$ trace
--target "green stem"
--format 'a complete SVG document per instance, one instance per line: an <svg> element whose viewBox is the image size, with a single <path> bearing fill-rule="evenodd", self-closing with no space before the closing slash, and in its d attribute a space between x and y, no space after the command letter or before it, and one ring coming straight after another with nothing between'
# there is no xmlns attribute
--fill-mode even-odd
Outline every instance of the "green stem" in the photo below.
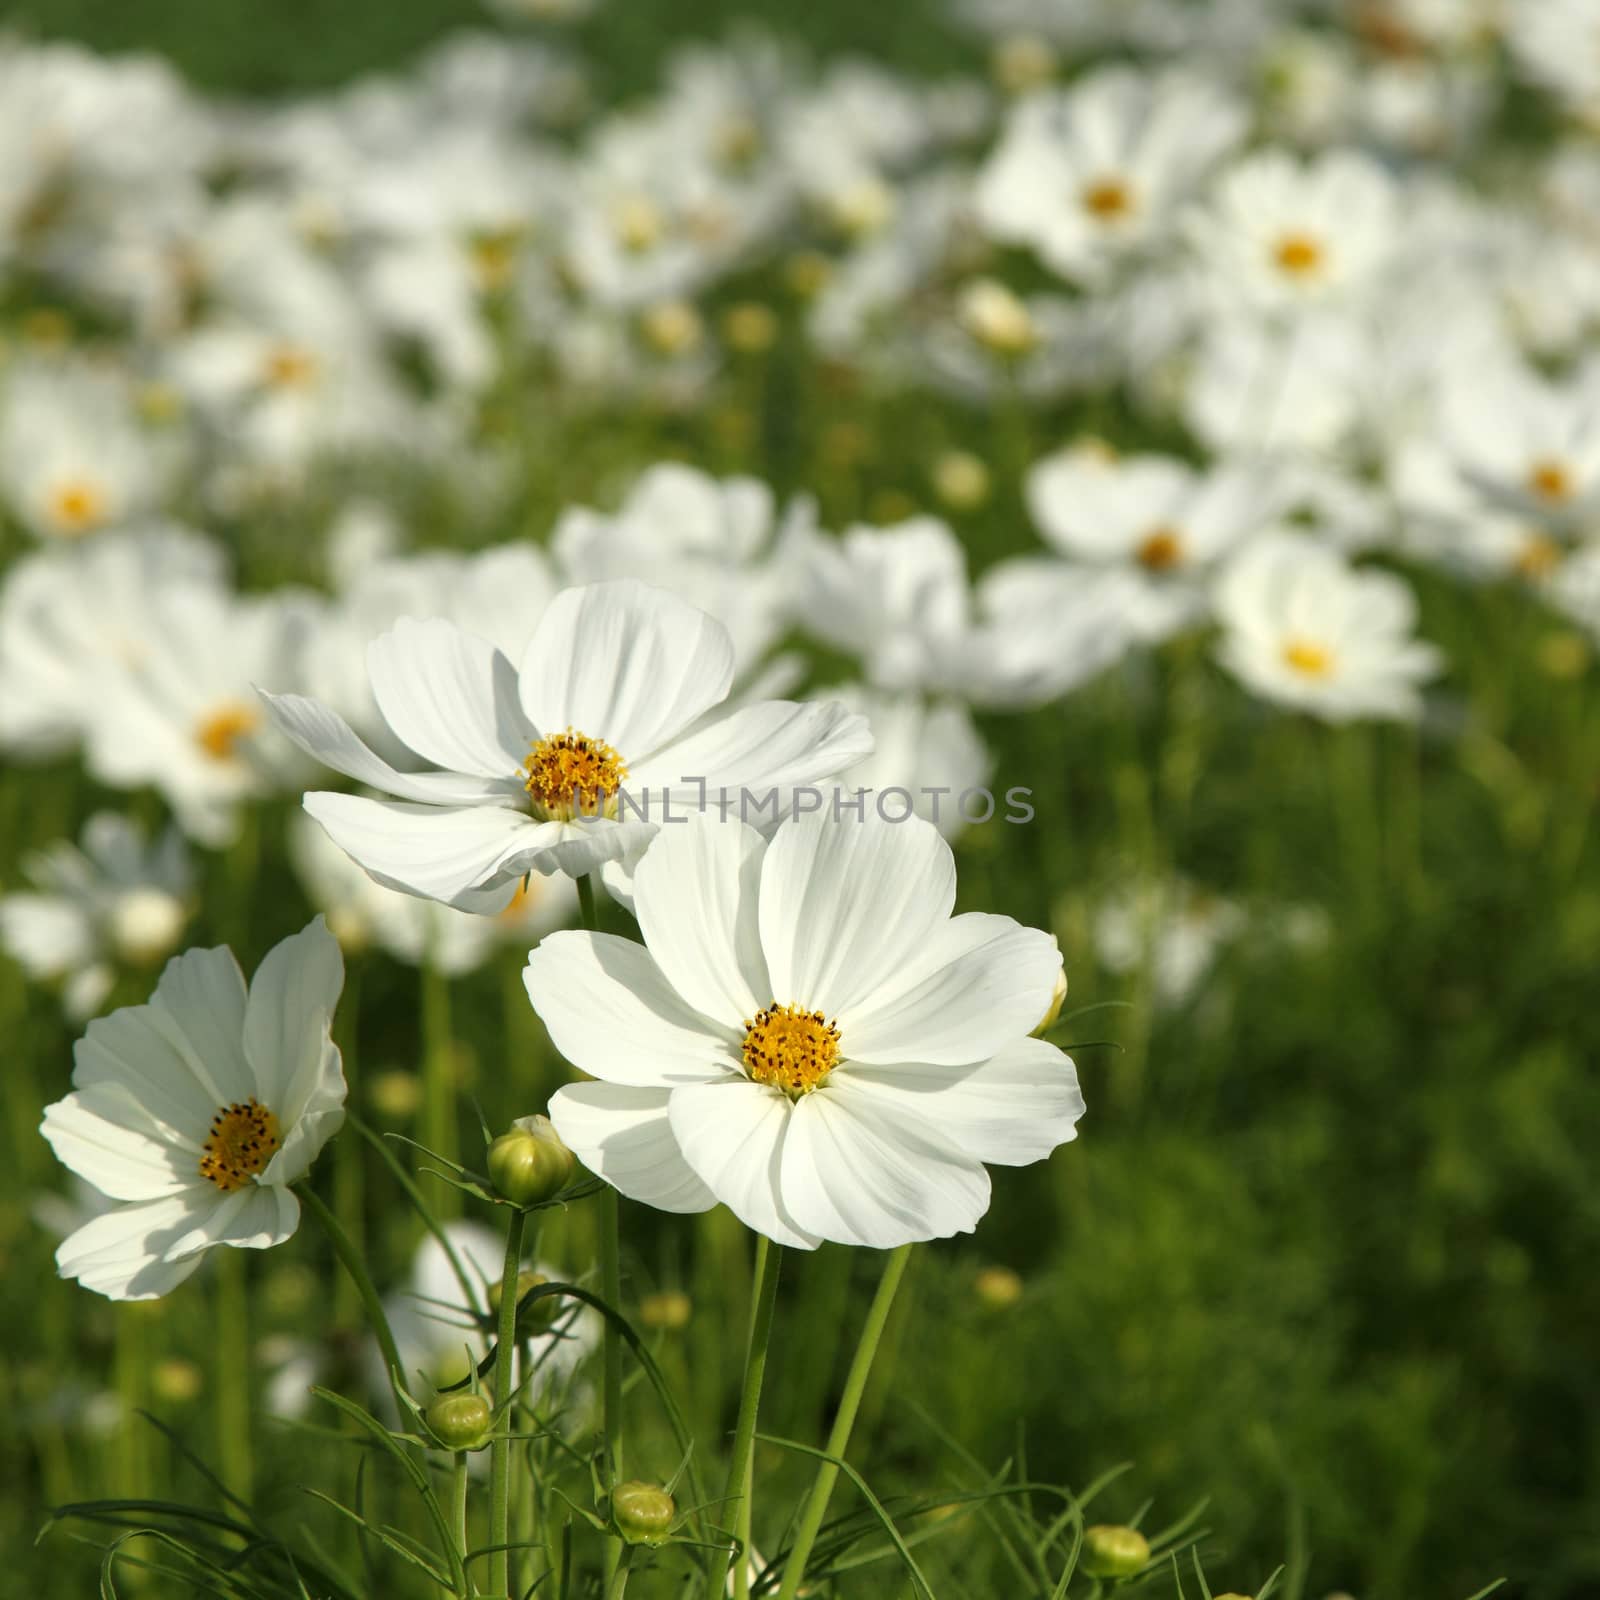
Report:
<svg viewBox="0 0 1600 1600"><path fill-rule="evenodd" d="M391 1383L398 1384L404 1380L402 1365L390 1326L380 1298L360 1254L336 1216L307 1183L294 1185L295 1193L326 1231L341 1264L354 1284L366 1311L373 1334L377 1338Z"/></svg>
<svg viewBox="0 0 1600 1600"><path fill-rule="evenodd" d="M449 980L428 959L423 963L421 1004L424 1047L421 1143L447 1160L456 1160L455 1092ZM446 1185L435 1202L435 1211L449 1217L458 1211L457 1191Z"/></svg>
<svg viewBox="0 0 1600 1600"><path fill-rule="evenodd" d="M120 1306L116 1327L115 1365L120 1411L121 1480L116 1487L121 1494L138 1498L152 1498L151 1487L144 1460L144 1422L139 1412L146 1407L146 1376L149 1367L148 1348L148 1324L155 1311L145 1303Z"/></svg>
<svg viewBox="0 0 1600 1600"><path fill-rule="evenodd" d="M632 1553L632 1546L625 1546L622 1555L608 1581L605 1593L606 1600L623 1600L628 1578Z"/></svg>
<svg viewBox="0 0 1600 1600"><path fill-rule="evenodd" d="M757 1236L755 1272L757 1287L753 1302L742 1391L724 1501L735 1503L738 1544L734 1580L736 1600L749 1600L749 1552L751 1539L754 1436L775 1307L783 1251L764 1236ZM726 1589L727 1566L713 1560L707 1600L720 1600Z"/></svg>
<svg viewBox="0 0 1600 1600"><path fill-rule="evenodd" d="M621 1432L622 1398L622 1343L611 1318L606 1318L603 1357L603 1385L605 1452L609 1483L613 1485L620 1480L622 1471ZM619 1215L618 1192L608 1187L601 1198L601 1263L602 1297L611 1309L620 1313L621 1290L620 1285Z"/></svg>
<svg viewBox="0 0 1600 1600"><path fill-rule="evenodd" d="M733 1526L740 1539L733 1576L733 1592L739 1600L750 1600L750 1519L755 1496L755 1415L762 1404L762 1381L766 1373L766 1350L773 1334L773 1311L778 1305L778 1272L784 1258L781 1245L774 1245L761 1233L755 1239L755 1297L750 1316L750 1340L744 1361L744 1389L739 1396L739 1419L733 1429L733 1459L728 1466L728 1490L723 1498L734 1503L738 1520ZM708 1600L719 1600L726 1588L726 1571L712 1561L712 1583Z"/></svg>
<svg viewBox="0 0 1600 1600"><path fill-rule="evenodd" d="M361 1143L353 1137L336 1141L331 1156L333 1171L333 1209L358 1253L364 1248L365 1220L364 1200L365 1182L365 1155ZM341 1006L338 1039L346 1082L358 1079L358 1035L360 966L348 965ZM342 1327L354 1322L358 1313L359 1295L351 1277L341 1274L336 1283L334 1302L334 1324Z"/></svg>
<svg viewBox="0 0 1600 1600"><path fill-rule="evenodd" d="M251 1423L251 1359L253 1347L250 1332L245 1258L236 1248L223 1248L217 1261L215 1315L217 1408L221 1477L229 1489L247 1503L251 1499L253 1474Z"/></svg>
<svg viewBox="0 0 1600 1600"><path fill-rule="evenodd" d="M475 1593L475 1584L465 1563L470 1548L468 1538L468 1454L464 1451L453 1452L451 1496L452 1500L452 1528L464 1575L464 1589L463 1600L469 1600Z"/></svg>
<svg viewBox="0 0 1600 1600"><path fill-rule="evenodd" d="M826 1448L829 1458L819 1465L783 1575L778 1600L795 1600L840 1469L837 1463L843 1459L876 1352L912 1248L908 1243L890 1252L850 1368Z"/></svg>
<svg viewBox="0 0 1600 1600"><path fill-rule="evenodd" d="M591 932L598 928L598 918L595 891L591 877L583 874L575 879L579 902L580 914L583 927Z"/></svg>
<svg viewBox="0 0 1600 1600"><path fill-rule="evenodd" d="M499 1415L491 1450L491 1521L489 1543L496 1547L491 1556L491 1593L498 1597L509 1593L509 1537L510 1469L510 1438L513 1380L516 1341L516 1318L525 1212L514 1207L509 1214L499 1307L494 1382L494 1402Z"/></svg>

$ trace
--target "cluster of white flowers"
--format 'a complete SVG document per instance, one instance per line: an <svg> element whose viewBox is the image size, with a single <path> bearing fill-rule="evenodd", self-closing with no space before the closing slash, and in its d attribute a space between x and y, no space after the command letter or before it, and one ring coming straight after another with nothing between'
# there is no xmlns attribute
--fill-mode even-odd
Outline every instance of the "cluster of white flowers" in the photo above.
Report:
<svg viewBox="0 0 1600 1600"><path fill-rule="evenodd" d="M549 42L464 34L397 74L271 108L204 99L152 60L100 60L69 46L0 42L0 283L27 289L0 371L0 517L17 549L0 582L0 750L9 762L76 756L100 786L156 790L193 843L226 848L259 801L308 792L289 853L337 940L458 973L568 921L589 873L639 913L646 949L557 934L535 953L528 988L563 1052L597 1079L558 1097L562 1134L618 1187L678 1210L724 1201L774 1239L877 1243L971 1227L988 1194L982 1162L1030 1160L1072 1133L1077 1084L1028 1032L1048 1009L1060 955L1002 918L948 920L948 845L994 765L972 715L1046 708L1136 654L1197 633L1248 693L1321 720L1416 719L1445 659L1423 639L1404 564L1521 583L1600 634L1600 14L1592 0L1231 4L967 0L959 17L993 42L990 73L922 83L849 59L819 70L763 37L678 51L643 104L596 108L577 59ZM952 454L926 467L944 512L825 530L809 497L662 461L593 507L527 509L543 440L720 406L780 342L787 358L897 397L1020 418L1021 455ZM71 1009L97 1010L119 972L173 949L189 913L191 866L176 834L154 849L113 816L29 866L34 890L0 898L0 937L34 977L66 979ZM226 1116L228 1150L258 1127L248 1074L198 1083L116 1195L184 1222L162 1141L204 1147L202 1112ZM792 817L822 781L904 798L935 825L712 822L662 829L666 811L737 791ZM975 574L960 525L1005 473L1038 543ZM924 886L862 930L851 871ZM245 1003L232 965L187 956L163 989L205 977L233 1013ZM504 542L426 549L431 506ZM147 1281L168 1285L199 1245L180 1231ZM250 1218L251 1238L281 1237L291 1200ZM507 17L585 10L556 0L504 0ZM1029 437L1030 418L1072 415L1077 437ZM90 1137L65 1110L50 1125L64 1153ZM1021 1117L974 1109L992 1078ZM169 1032L162 989L140 1028Z"/></svg>

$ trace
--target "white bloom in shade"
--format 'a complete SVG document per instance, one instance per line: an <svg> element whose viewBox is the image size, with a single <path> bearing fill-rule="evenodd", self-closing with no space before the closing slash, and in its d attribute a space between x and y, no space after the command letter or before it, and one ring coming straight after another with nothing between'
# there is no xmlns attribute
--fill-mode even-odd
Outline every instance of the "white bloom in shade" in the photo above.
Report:
<svg viewBox="0 0 1600 1600"><path fill-rule="evenodd" d="M117 813L96 813L84 827L81 847L62 840L22 862L23 875L36 891L0 895L0 943L34 980L63 980L62 1003L69 1016L81 1021L99 1009L120 967L145 965L163 960L177 944L189 917L193 870L181 833L172 828L151 845L133 822Z"/></svg>
<svg viewBox="0 0 1600 1600"><path fill-rule="evenodd" d="M531 871L581 876L613 861L631 868L669 812L681 817L721 789L786 793L838 772L871 752L866 722L838 706L767 701L720 713L732 682L735 653L726 631L715 620L673 596L630 580L565 590L548 605L518 667L489 642L442 619L402 622L371 645L367 660L376 701L394 736L436 770L402 773L381 760L332 711L297 695L263 695L279 725L315 758L394 797L378 799L321 791L306 795L305 807L344 850L382 884L473 911L504 906L510 884Z"/></svg>
<svg viewBox="0 0 1600 1600"><path fill-rule="evenodd" d="M82 366L24 368L9 378L0 413L0 493L29 531L44 539L75 540L127 521L150 509L160 490L160 475L152 446L136 424L128 385L113 373Z"/></svg>
<svg viewBox="0 0 1600 1600"><path fill-rule="evenodd" d="M1283 533L1266 536L1237 557L1220 578L1215 597L1216 612L1224 631L1219 653L1223 663L1254 693L1334 722L1373 717L1413 720L1420 714L1420 685L1437 674L1442 664L1436 649L1415 639L1416 604L1409 586L1391 573L1353 570L1336 552L1308 538Z"/></svg>
<svg viewBox="0 0 1600 1600"><path fill-rule="evenodd" d="M996 239L1032 246L1052 269L1074 280L1098 281L1112 264L1159 242L1171 232L1179 205L1190 198L1203 174L1243 136L1247 120L1241 108L1210 82L1183 72L1149 76L1116 66L1097 73L1066 90L1029 97L1015 108L1000 144L979 175L974 200L979 221Z"/></svg>
<svg viewBox="0 0 1600 1600"><path fill-rule="evenodd" d="M319 609L313 598L284 588L267 595L240 596L218 583L185 583L151 596L138 653L108 669L86 713L85 764L98 780L117 787L156 786L165 795L186 833L209 846L226 845L235 835L243 803L283 788L296 787L305 765L298 752L271 725L254 694L255 682L282 680L302 664L302 641L310 634Z"/></svg>
<svg viewBox="0 0 1600 1600"><path fill-rule="evenodd" d="M549 1108L558 1133L588 1167L627 1196L672 1212L703 1211L721 1200L750 1227L779 1243L811 1248L825 1240L883 1248L972 1230L990 1202L986 1161L1013 1166L1038 1161L1072 1137L1083 1106L1072 1061L1053 1045L1028 1036L1050 1007L1062 960L1053 938L997 915L950 916L956 895L953 854L929 822L885 823L813 816L781 825L770 844L745 824L704 816L663 833L634 876L635 905L645 944L593 933L557 933L531 953L525 976L531 1000L563 1055L595 1080L559 1089Z"/></svg>
<svg viewBox="0 0 1600 1600"><path fill-rule="evenodd" d="M485 1335L504 1268L504 1238L482 1224L470 1220L444 1223L444 1231L467 1283L463 1284L443 1244L430 1233L415 1252L406 1290L385 1297L385 1307L408 1386L418 1380L441 1387L465 1379L470 1365L486 1356L490 1341ZM532 1388L536 1399L570 1378L585 1354L597 1343L599 1315L569 1298L554 1301L552 1327L531 1339L530 1351L537 1376ZM381 1355L374 1345L370 1357L375 1389L385 1389ZM563 1276L551 1266L528 1264L523 1267L556 1282Z"/></svg>
<svg viewBox="0 0 1600 1600"><path fill-rule="evenodd" d="M304 813L289 818L288 853L313 905L325 914L330 928L348 954L373 944L398 961L415 967L426 963L445 975L460 975L482 966L498 948L514 944L524 948L553 929L576 920L577 890L566 877L533 878L505 886L502 908L485 907L487 916L459 910L387 888L373 880Z"/></svg>
<svg viewBox="0 0 1600 1600"><path fill-rule="evenodd" d="M218 584L224 579L221 553L198 536L179 529L164 527L105 534L79 546L43 550L22 559L8 575L0 598L0 747L32 756L54 755L68 749L79 737L102 696L105 677L143 659L158 598L188 584Z"/></svg>
<svg viewBox="0 0 1600 1600"><path fill-rule="evenodd" d="M248 988L229 949L190 950L169 963L149 1004L122 1009L92 1023L75 1051L74 1093L46 1108L41 1131L63 1164L119 1203L65 1239L55 1257L61 1274L115 1300L164 1296L190 1275L211 1247L267 1248L290 1237L299 1223L299 1202L290 1191L343 1121L346 1084L328 1028L344 979L338 946L319 919L269 952Z"/></svg>
<svg viewBox="0 0 1600 1600"><path fill-rule="evenodd" d="M853 793L859 789L869 792L868 805L882 805L889 816L899 816L909 809L933 822L947 839L957 836L969 822L961 803L968 790L981 790L993 771L993 760L966 707L956 700L927 700L915 694L893 694L846 684L828 691L828 696L864 714L874 731L875 747L872 757L850 769L840 780L840 789ZM974 821L985 810L980 792L968 804Z"/></svg>
<svg viewBox="0 0 1600 1600"><path fill-rule="evenodd" d="M737 674L743 679L783 632L789 598L784 551L796 527L810 526L811 506L801 501L780 517L769 486L748 476L720 480L681 463L669 462L649 467L633 485L619 510L611 516L587 507L570 507L561 515L550 541L554 557L567 583L581 584L627 577L640 579L693 602L727 628L735 649Z"/></svg>
<svg viewBox="0 0 1600 1600"><path fill-rule="evenodd" d="M1208 266L1219 300L1274 312L1291 312L1361 296L1393 259L1403 231L1395 187L1382 168L1366 156L1335 151L1304 165L1283 151L1271 150L1247 157L1222 177L1205 208L1192 218L1192 235Z"/></svg>
<svg viewBox="0 0 1600 1600"><path fill-rule="evenodd" d="M1074 448L1037 463L1028 473L1024 491L1031 514L1046 538L1067 558L1090 565L1122 567L1136 579L1140 593L1129 622L1139 637L1152 642L1168 637L1204 613L1208 578L1217 564L1267 525L1277 508L1259 469L1229 464L1204 473L1177 459L1153 455L1106 459Z"/></svg>

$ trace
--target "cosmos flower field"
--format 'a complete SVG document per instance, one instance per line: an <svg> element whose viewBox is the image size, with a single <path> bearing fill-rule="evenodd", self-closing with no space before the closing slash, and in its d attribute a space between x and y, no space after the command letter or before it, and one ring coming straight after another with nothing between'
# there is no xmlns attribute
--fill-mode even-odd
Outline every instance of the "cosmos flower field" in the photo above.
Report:
<svg viewBox="0 0 1600 1600"><path fill-rule="evenodd" d="M223 0L204 29L174 0L123 8L28 0L0 33L0 1192L0 1596L880 1600L1579 1598L1600 1588L1596 976L1600 963L1600 8L1595 0L950 0L781 7L766 0L412 0L305 11Z"/></svg>

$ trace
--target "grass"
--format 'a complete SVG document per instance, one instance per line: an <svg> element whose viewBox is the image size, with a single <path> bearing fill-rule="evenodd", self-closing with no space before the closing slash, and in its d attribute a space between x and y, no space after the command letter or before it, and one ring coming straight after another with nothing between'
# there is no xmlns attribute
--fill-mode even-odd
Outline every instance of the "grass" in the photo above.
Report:
<svg viewBox="0 0 1600 1600"><path fill-rule="evenodd" d="M1094 1510L1102 1520L1172 1521L1203 1496L1210 1586L1252 1593L1285 1560L1288 1595L1468 1596L1502 1572L1528 1600L1573 1600L1600 1588L1600 1380L1596 1376L1600 1015L1593 1004L1600 898L1592 815L1600 781L1595 666L1545 649L1557 625L1511 589L1469 590L1417 572L1427 635L1453 665L1422 732L1313 727L1250 703L1191 645L1172 646L1050 711L986 721L1000 780L1035 789L1034 824L972 830L961 847L963 903L1053 928L1067 953L1073 1041L1091 1109L1080 1140L1042 1169L996 1173L995 1207L976 1236L918 1252L863 1411L855 1456L879 1492L973 1483L1019 1456L1033 1480L1082 1484L1131 1461ZM34 1546L47 1506L151 1480L190 1497L204 1485L155 1431L85 1429L66 1388L120 1386L204 1455L214 1456L208 1275L153 1309L117 1309L56 1280L31 1203L57 1176L36 1129L40 1105L65 1090L72 1032L11 966L0 966L5 1165L0 1181L0 1312L9 1335L0 1426L0 1543L19 1593L88 1593L98 1562L60 1529ZM1018 443L986 416L847 389L821 397L813 375L780 366L737 382L716 413L685 419L604 418L536 447L522 524L540 534L563 503L607 498L638 467L667 454L818 491L828 525L927 497L927 463L952 443L1002 456ZM338 82L360 67L396 65L441 27L476 20L463 4L322 5L215 0L200 28L187 2L14 6L12 20L109 49L158 48L206 86L265 94ZM625 1300L680 1286L695 1303L688 1330L649 1335L703 1440L731 1429L749 1269L747 1239L721 1214L692 1227L625 1206ZM1148 972L1117 978L1097 965L1092 912L1106 891L1178 873L1251 908L1318 907L1329 935L1310 945L1261 925L1183 1005L1157 1007ZM761 1429L779 1437L819 1438L873 1284L870 1262L830 1247L786 1264ZM449 1050L460 1084L495 1124L541 1105L562 1069L523 1003L512 954L454 987ZM341 1026L361 1115L397 1131L376 1086L417 1066L418 977L373 956L356 962ZM283 863L281 805L261 814L259 863L210 862L197 942L231 939L247 969L308 914ZM249 1266L257 1336L317 1331L344 1379L359 1365L354 1309L326 1303L332 1258L312 1230ZM70 764L0 773L0 874L108 801ZM806 36L921 70L955 62L961 47L925 24L926 7L807 7ZM643 85L682 13L662 0L612 0L584 32L610 91ZM942 1595L1010 1592L991 1507L926 1557ZM372 1157L358 1164L368 1251L396 1280L419 1232L396 1179ZM304 1439L282 1427L257 1440L268 1523L340 1533L300 1492ZM1013 488L961 524L977 567L1030 542ZM548 1223L541 1251L575 1275L595 1261L594 1210L578 1207ZM313 517L283 545L242 548L247 581L308 568ZM638 1390L639 1471L670 1472L673 1449ZM1025 454L1041 451L1089 420L1067 408L1029 418ZM759 1480L798 1495L806 1464L761 1446ZM790 18L787 7L697 4L693 28L712 35L734 14ZM1000 1308L978 1291L979 1270L998 1263L1020 1274L1021 1300ZM433 528L439 541L477 545L506 534L459 518ZM849 465L827 443L851 426L866 445ZM330 1454L325 1488L349 1476ZM858 1592L904 1592L882 1576Z"/></svg>

